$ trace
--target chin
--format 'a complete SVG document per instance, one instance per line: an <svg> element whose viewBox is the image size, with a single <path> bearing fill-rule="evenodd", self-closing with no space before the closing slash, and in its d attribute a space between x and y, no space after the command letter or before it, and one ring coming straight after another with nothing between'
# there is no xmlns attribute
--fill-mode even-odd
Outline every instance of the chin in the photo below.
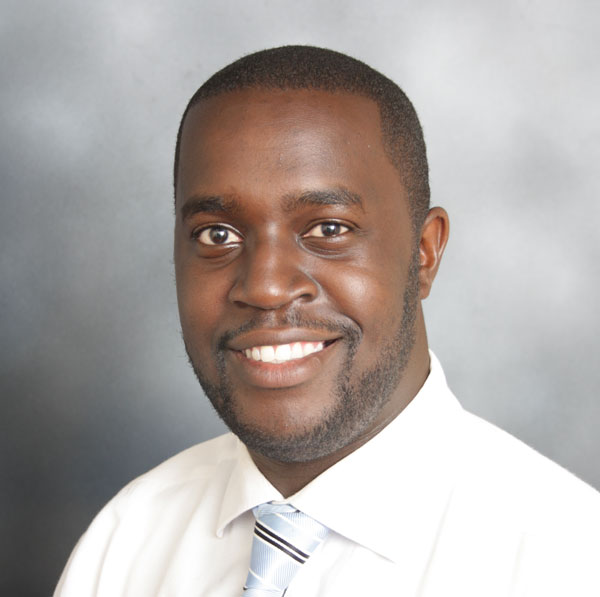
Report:
<svg viewBox="0 0 600 597"><path fill-rule="evenodd" d="M320 459L342 448L353 439L341 430L339 412L343 410L342 404L335 404L328 412L321 409L312 416L308 415L305 409L299 408L292 411L286 410L273 414L265 426L265 421L250 419L235 408L236 399L230 395L224 399L222 392L215 396L208 387L204 389L217 413L228 427L250 450L273 460L283 462L305 462Z"/></svg>
<svg viewBox="0 0 600 597"><path fill-rule="evenodd" d="M219 416L233 433L252 451L276 461L289 463L315 461L337 452L355 441L370 428L386 402L391 392L380 386L378 391L373 392L373 378L371 374L364 377L361 383L350 384L346 372L328 393L330 407L309 415L306 408L299 407L291 411L274 413L266 426L254 418L250 420L238 406L237 398L223 385L217 387L201 380L203 389Z"/></svg>
<svg viewBox="0 0 600 597"><path fill-rule="evenodd" d="M353 438L339 436L339 430L334 428L332 433L326 422L309 429L285 434L273 432L237 423L228 424L231 430L250 450L273 460L286 463L314 461L323 458L344 448Z"/></svg>

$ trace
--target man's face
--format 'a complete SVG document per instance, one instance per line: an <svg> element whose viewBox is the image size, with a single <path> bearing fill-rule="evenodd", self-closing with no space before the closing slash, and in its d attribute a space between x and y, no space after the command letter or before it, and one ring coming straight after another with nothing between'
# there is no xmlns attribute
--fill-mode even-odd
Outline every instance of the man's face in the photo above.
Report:
<svg viewBox="0 0 600 597"><path fill-rule="evenodd" d="M412 231L405 190L383 147L378 109L374 101L354 95L302 90L288 91L248 90L205 99L188 113L182 136L176 200L175 259L179 309L186 348L196 374L217 412L250 449L280 461L309 461L330 454L380 427L396 397L415 339L415 322L418 312L418 248Z"/></svg>

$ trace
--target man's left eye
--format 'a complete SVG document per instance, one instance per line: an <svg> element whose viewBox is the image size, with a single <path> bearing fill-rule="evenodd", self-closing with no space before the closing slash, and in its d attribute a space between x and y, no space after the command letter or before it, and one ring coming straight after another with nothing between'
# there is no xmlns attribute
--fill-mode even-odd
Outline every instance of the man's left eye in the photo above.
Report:
<svg viewBox="0 0 600 597"><path fill-rule="evenodd" d="M312 227L308 232L303 235L303 237L315 237L326 238L340 236L350 231L349 227L337 222L322 222Z"/></svg>

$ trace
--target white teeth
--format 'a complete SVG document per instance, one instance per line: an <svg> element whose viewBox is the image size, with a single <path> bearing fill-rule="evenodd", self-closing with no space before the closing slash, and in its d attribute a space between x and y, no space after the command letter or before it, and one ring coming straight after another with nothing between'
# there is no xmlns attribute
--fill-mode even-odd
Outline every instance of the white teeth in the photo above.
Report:
<svg viewBox="0 0 600 597"><path fill-rule="evenodd" d="M286 361L290 360L291 356L291 351L292 353L291 347L290 344L280 345L275 348L275 361Z"/></svg>
<svg viewBox="0 0 600 597"><path fill-rule="evenodd" d="M299 359L321 350L324 348L323 342L294 342L296 343L270 346L261 346L244 349L244 355L251 360L277 364L292 360Z"/></svg>
<svg viewBox="0 0 600 597"><path fill-rule="evenodd" d="M260 352L261 360L264 362L271 362L275 360L275 352L273 346L263 346L261 347L260 348Z"/></svg>
<svg viewBox="0 0 600 597"><path fill-rule="evenodd" d="M300 342L296 342L292 344L291 349L291 358L294 359L302 358L304 355L302 345Z"/></svg>
<svg viewBox="0 0 600 597"><path fill-rule="evenodd" d="M312 344L314 343L306 343L304 347L304 352L305 356L311 354L316 350L314 345Z"/></svg>

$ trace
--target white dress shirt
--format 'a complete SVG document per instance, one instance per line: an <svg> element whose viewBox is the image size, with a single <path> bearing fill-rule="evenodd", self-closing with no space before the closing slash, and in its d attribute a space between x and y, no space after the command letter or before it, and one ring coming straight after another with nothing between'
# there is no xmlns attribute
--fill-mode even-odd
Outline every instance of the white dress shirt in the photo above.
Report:
<svg viewBox="0 0 600 597"><path fill-rule="evenodd" d="M327 539L302 567L288 589L285 597L364 597L397 595L404 597L600 597L600 495L590 487L506 433L463 410L447 386L440 364L432 353L430 374L422 389L404 411L375 437L315 479L287 501L331 529ZM230 433L184 451L127 485L98 515L75 547L55 592L55 597L241 597L250 557L254 520L251 509L260 503L283 498L257 469L243 444Z"/></svg>

